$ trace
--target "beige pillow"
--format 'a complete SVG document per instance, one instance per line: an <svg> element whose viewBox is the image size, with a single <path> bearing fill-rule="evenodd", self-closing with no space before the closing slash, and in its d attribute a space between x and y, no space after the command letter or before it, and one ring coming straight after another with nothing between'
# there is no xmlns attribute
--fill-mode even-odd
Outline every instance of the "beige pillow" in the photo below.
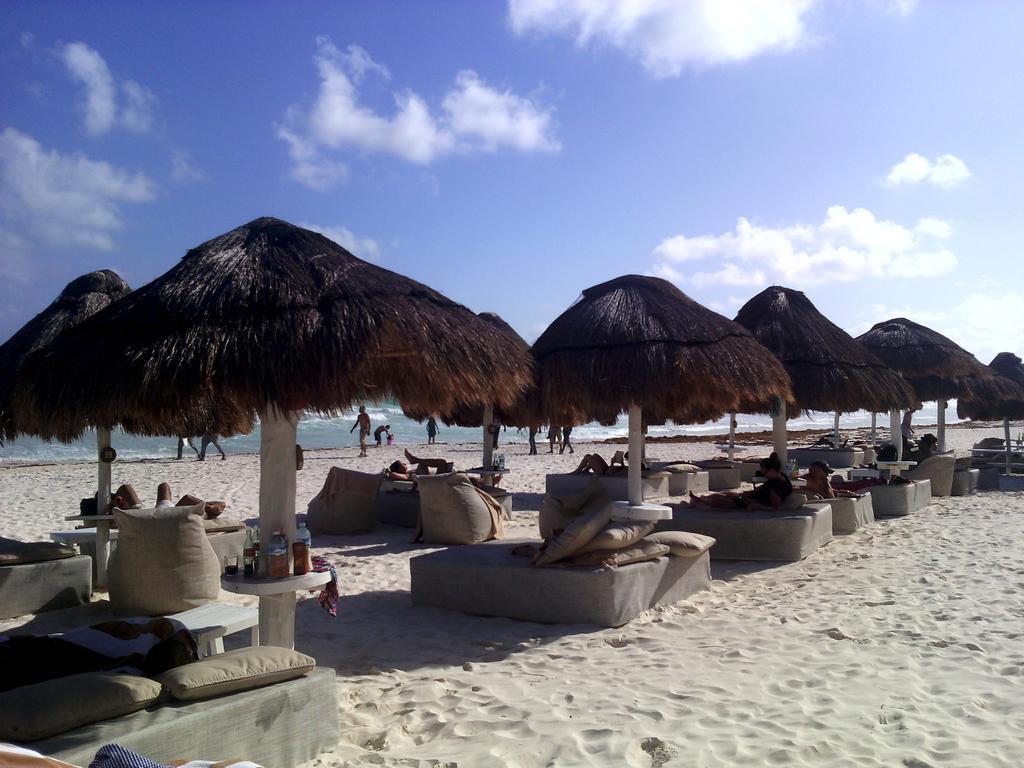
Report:
<svg viewBox="0 0 1024 768"><path fill-rule="evenodd" d="M0 538L0 566L26 564L67 558L75 555L75 548L51 542L21 542L9 539Z"/></svg>
<svg viewBox="0 0 1024 768"><path fill-rule="evenodd" d="M31 741L62 733L86 724L108 719L143 709L160 696L162 686L157 682L145 677L107 672L91 672L63 677L13 689L0 693L0 739L19 741Z"/></svg>
<svg viewBox="0 0 1024 768"><path fill-rule="evenodd" d="M539 566L549 565L569 557L577 553L609 524L614 506L604 497L595 496L582 508L580 516L566 527L559 536L549 543L538 555L534 563Z"/></svg>
<svg viewBox="0 0 1024 768"><path fill-rule="evenodd" d="M419 476L418 481L420 500L420 526L422 539L427 542L447 544L472 544L503 537L500 507L494 499L475 487L464 472Z"/></svg>
<svg viewBox="0 0 1024 768"><path fill-rule="evenodd" d="M788 511L794 511L799 509L806 505L807 501L807 497L805 493L793 492L783 500L779 508L780 509Z"/></svg>
<svg viewBox="0 0 1024 768"><path fill-rule="evenodd" d="M700 467L692 464L687 464L673 464L662 467L660 471L672 473L696 473L702 471Z"/></svg>
<svg viewBox="0 0 1024 768"><path fill-rule="evenodd" d="M206 534L201 510L204 504L193 507L170 507L142 510L114 510L119 528L118 544L111 555L108 576L110 601L115 612L124 615L167 615L194 608L215 600L220 592L220 562Z"/></svg>
<svg viewBox="0 0 1024 768"><path fill-rule="evenodd" d="M313 669L316 663L314 659L306 655L289 649L271 646L259 646L235 650L211 656L196 662L177 667L159 675L156 679L166 687L175 699L185 701L204 699L263 686L303 676Z"/></svg>
<svg viewBox="0 0 1024 768"><path fill-rule="evenodd" d="M642 540L629 547L617 550L594 551L585 553L579 553L569 560L567 564L582 566L591 566L604 565L616 567L655 559L670 554L670 548L665 545Z"/></svg>
<svg viewBox="0 0 1024 768"><path fill-rule="evenodd" d="M668 546L672 556L691 558L699 556L715 544L716 540L711 537L700 534L681 531L662 531L647 535L644 539L646 541Z"/></svg>
<svg viewBox="0 0 1024 768"><path fill-rule="evenodd" d="M591 477L584 489L574 493L549 493L544 496L538 518L540 536L545 539L550 538L556 530L564 529L574 520L583 513L583 508L592 503L607 503L608 495L605 487L597 478Z"/></svg>
<svg viewBox="0 0 1024 768"><path fill-rule="evenodd" d="M600 532L579 550L577 554L598 550L619 550L630 546L643 538L653 530L655 522L635 521L637 522L613 522Z"/></svg>

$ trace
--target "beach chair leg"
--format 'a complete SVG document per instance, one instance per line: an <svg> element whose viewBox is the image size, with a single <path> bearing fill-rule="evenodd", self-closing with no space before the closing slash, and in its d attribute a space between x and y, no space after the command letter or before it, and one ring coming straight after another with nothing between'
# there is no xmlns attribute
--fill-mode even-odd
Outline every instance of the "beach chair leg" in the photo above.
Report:
<svg viewBox="0 0 1024 768"><path fill-rule="evenodd" d="M257 624L252 626L251 631L251 646L255 647L259 646L260 642L260 638L259 625Z"/></svg>
<svg viewBox="0 0 1024 768"><path fill-rule="evenodd" d="M212 640L209 646L209 651L208 655L219 654L224 653L224 648L223 635Z"/></svg>

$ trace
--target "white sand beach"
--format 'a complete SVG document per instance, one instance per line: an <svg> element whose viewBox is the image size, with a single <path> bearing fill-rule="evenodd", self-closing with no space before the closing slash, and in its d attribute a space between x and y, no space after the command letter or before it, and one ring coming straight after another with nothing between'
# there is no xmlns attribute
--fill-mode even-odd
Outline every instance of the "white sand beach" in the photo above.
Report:
<svg viewBox="0 0 1024 768"><path fill-rule="evenodd" d="M1022 493L987 493L939 500L911 517L884 520L833 542L801 563L782 565L713 562L713 588L687 601L649 612L619 629L549 625L476 617L410 605L408 559L431 549L411 544L411 530L385 527L370 535L317 538L314 548L337 566L342 596L338 618L332 619L310 598L299 603L296 647L336 670L343 741L312 764L322 766L906 766L1020 766L1024 761L1024 501ZM94 485L95 465L83 463L0 468L0 536L44 540ZM114 482L131 482L147 500L165 479L177 492L224 499L241 518L257 517L258 458L234 455L227 462L151 461L115 464ZM508 536L534 536L546 471L564 471L587 449L611 453L610 446L580 445L577 454L526 456L524 444L504 447L515 470L504 484L515 493L515 513ZM309 452L299 478L299 508L315 495L331 465L374 471L400 455L398 445L358 460L355 448ZM716 452L710 443L657 445L649 450L660 458L708 457ZM421 452L473 466L478 446L438 444ZM947 432L951 447L962 449L997 431L961 428ZM222 592L224 600L249 600Z"/></svg>

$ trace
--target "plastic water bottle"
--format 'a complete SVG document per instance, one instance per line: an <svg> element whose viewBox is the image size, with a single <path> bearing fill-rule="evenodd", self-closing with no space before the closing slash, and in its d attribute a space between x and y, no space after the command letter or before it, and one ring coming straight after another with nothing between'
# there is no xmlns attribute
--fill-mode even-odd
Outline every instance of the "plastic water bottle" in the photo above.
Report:
<svg viewBox="0 0 1024 768"><path fill-rule="evenodd" d="M296 540L292 543L293 559L293 571L294 575L299 576L304 575L309 572L311 541L311 535L304 522L296 533Z"/></svg>
<svg viewBox="0 0 1024 768"><path fill-rule="evenodd" d="M287 539L282 531L278 530L271 537L268 548L268 564L269 576L272 578L282 578L289 576L288 557L288 546Z"/></svg>

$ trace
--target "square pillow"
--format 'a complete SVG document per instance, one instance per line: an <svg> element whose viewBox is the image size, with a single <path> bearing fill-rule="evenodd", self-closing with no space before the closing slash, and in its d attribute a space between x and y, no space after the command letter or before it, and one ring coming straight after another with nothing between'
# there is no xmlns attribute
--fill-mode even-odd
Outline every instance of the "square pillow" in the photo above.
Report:
<svg viewBox="0 0 1024 768"><path fill-rule="evenodd" d="M0 693L0 739L10 739L16 741L33 741L69 731L80 726L130 713L144 708L159 698L162 689L158 682L145 677L108 672L92 672L58 678L16 688Z"/></svg>
<svg viewBox="0 0 1024 768"><path fill-rule="evenodd" d="M657 559L670 553L670 548L666 545L642 540L629 547L617 550L597 550L585 553L578 553L565 563L569 565L582 566L594 566L603 565L614 567Z"/></svg>
<svg viewBox="0 0 1024 768"><path fill-rule="evenodd" d="M422 541L445 544L473 544L504 537L499 506L494 499L474 486L467 474L459 472L421 476L418 480L420 503L420 525Z"/></svg>
<svg viewBox="0 0 1024 768"><path fill-rule="evenodd" d="M544 539L550 538L554 531L564 529L575 519L581 515L583 508L596 499L601 502L608 500L608 495L605 486L595 477L591 477L585 488L574 493L548 493L544 496L538 518L540 536Z"/></svg>
<svg viewBox="0 0 1024 768"><path fill-rule="evenodd" d="M118 544L111 554L108 576L110 601L114 612L123 615L167 615L198 607L216 599L220 590L220 563L204 528L204 503L190 507L169 507L140 510L115 510L114 514L119 526Z"/></svg>
<svg viewBox="0 0 1024 768"><path fill-rule="evenodd" d="M0 566L27 564L67 558L76 555L74 548L52 542L20 542L15 540L0 538Z"/></svg>
<svg viewBox="0 0 1024 768"><path fill-rule="evenodd" d="M585 546L601 531L606 527L611 520L613 506L606 495L593 497L581 510L581 515L568 525L535 559L535 564L539 566L549 565L572 556Z"/></svg>
<svg viewBox="0 0 1024 768"><path fill-rule="evenodd" d="M647 535L644 539L646 541L668 546L672 556L691 558L699 556L715 544L716 540L711 537L700 534L682 531L661 531Z"/></svg>
<svg viewBox="0 0 1024 768"><path fill-rule="evenodd" d="M804 507L808 499L805 493L794 492L785 498L779 508L779 509L789 511L794 511Z"/></svg>
<svg viewBox="0 0 1024 768"><path fill-rule="evenodd" d="M655 523L644 521L634 521L630 522L613 522L600 532L579 550L577 554L598 550L616 550L627 548L643 538L653 530Z"/></svg>
<svg viewBox="0 0 1024 768"><path fill-rule="evenodd" d="M196 662L177 667L159 675L156 679L166 687L175 699L185 701L198 700L259 687L303 676L315 667L316 661L307 655L288 649L271 646L256 646L213 655Z"/></svg>

